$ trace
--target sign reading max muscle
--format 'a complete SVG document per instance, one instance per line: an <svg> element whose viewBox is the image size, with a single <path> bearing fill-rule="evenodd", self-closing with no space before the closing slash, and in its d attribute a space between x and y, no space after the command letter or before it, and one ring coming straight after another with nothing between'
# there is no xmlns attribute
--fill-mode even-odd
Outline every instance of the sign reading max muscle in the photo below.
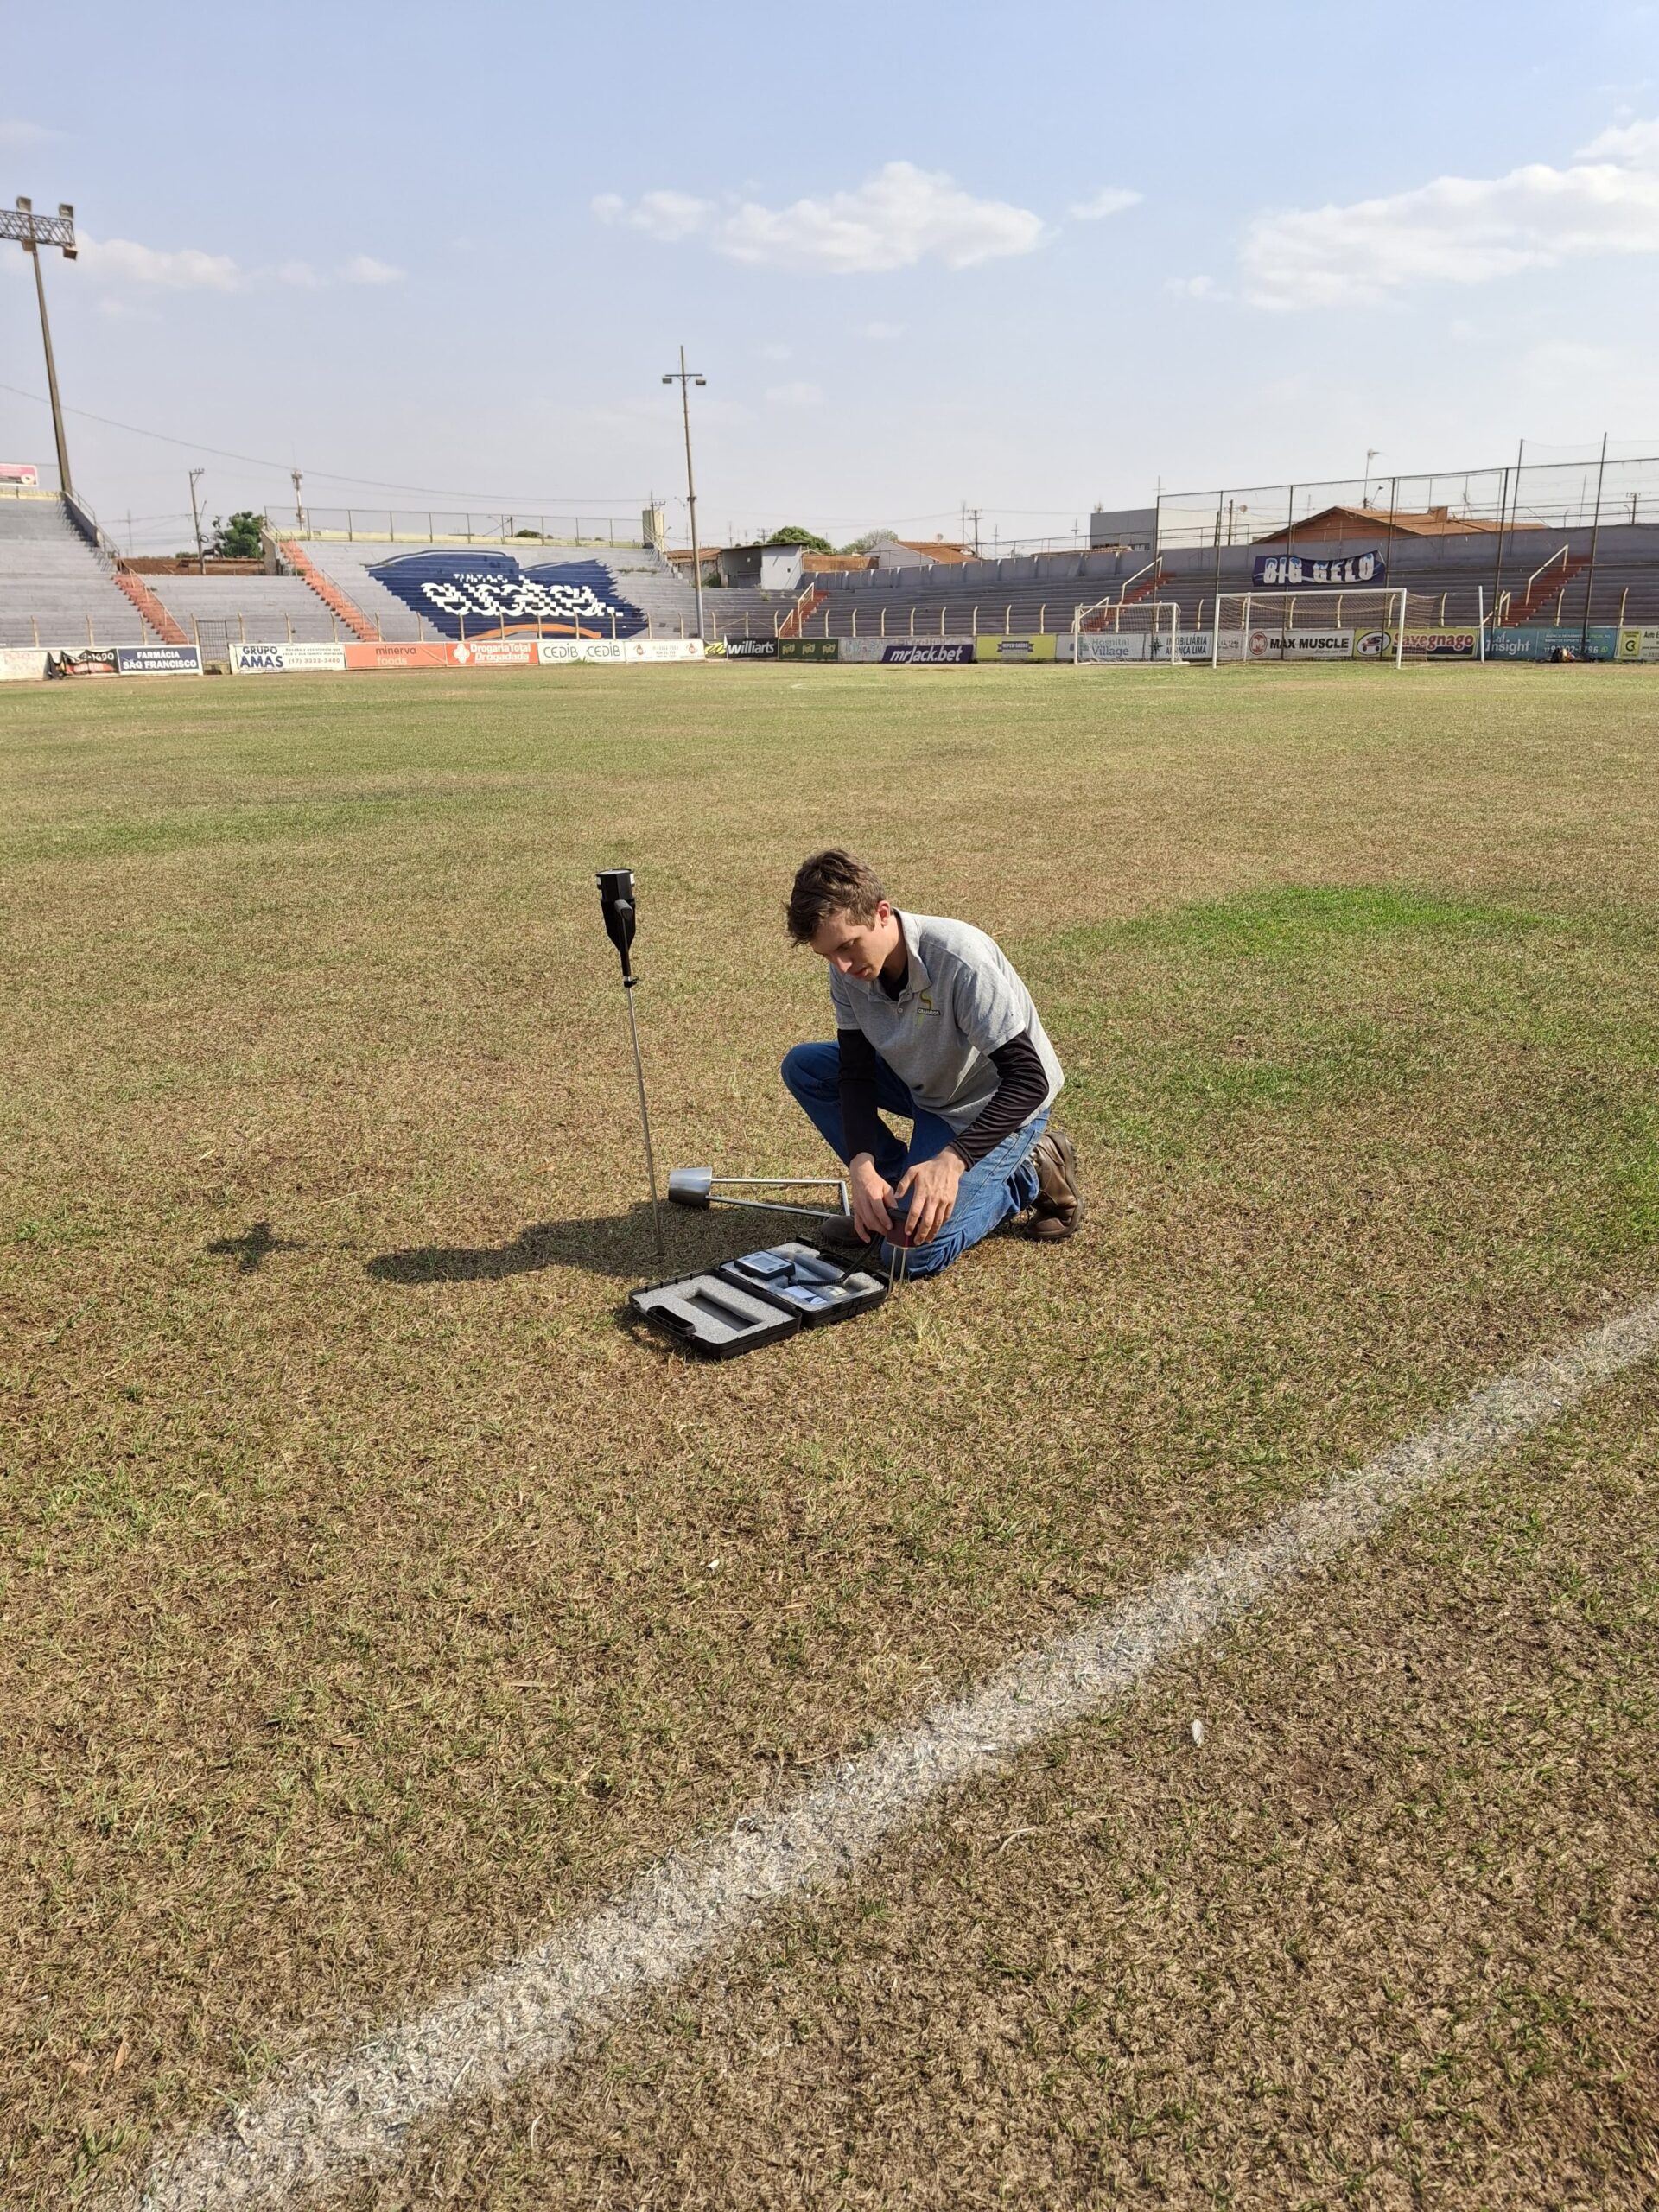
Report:
<svg viewBox="0 0 1659 2212"><path fill-rule="evenodd" d="M1382 584L1386 578L1386 562L1381 551L1370 550L1347 556L1332 557L1279 552L1257 556L1253 563L1252 582L1258 588L1293 589Z"/></svg>
<svg viewBox="0 0 1659 2212"><path fill-rule="evenodd" d="M551 633L622 639L636 635L647 627L645 614L619 594L610 572L599 562L550 563L525 570L513 555L503 552L436 549L398 556L374 567L368 573L444 636L471 642L480 638Z"/></svg>

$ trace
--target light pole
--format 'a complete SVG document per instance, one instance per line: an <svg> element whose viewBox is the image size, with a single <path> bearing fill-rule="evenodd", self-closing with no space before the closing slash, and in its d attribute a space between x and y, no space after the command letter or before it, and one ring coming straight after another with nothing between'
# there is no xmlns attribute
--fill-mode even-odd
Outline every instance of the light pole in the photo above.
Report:
<svg viewBox="0 0 1659 2212"><path fill-rule="evenodd" d="M1362 493L1362 505L1368 507L1370 504L1370 482L1371 463L1382 449L1367 448L1365 462L1365 480Z"/></svg>
<svg viewBox="0 0 1659 2212"><path fill-rule="evenodd" d="M679 367L677 372L665 373L661 379L666 385L677 381L681 383L687 470L688 496L698 636L701 641L704 634L703 589L696 519L696 508L689 409L689 390L692 383L700 387L707 385L704 375L687 371L683 346L679 348Z"/></svg>
<svg viewBox="0 0 1659 2212"><path fill-rule="evenodd" d="M189 470L189 482L194 527L198 556L199 571L205 575L205 559L197 495L197 483L201 474L205 473L204 467L199 466Z"/></svg>
<svg viewBox="0 0 1659 2212"><path fill-rule="evenodd" d="M31 198L18 196L15 212L0 210L0 240L16 240L33 258L61 493L73 496L40 258L41 245L59 247L67 261L78 257L72 205L60 202L56 218L34 214Z"/></svg>

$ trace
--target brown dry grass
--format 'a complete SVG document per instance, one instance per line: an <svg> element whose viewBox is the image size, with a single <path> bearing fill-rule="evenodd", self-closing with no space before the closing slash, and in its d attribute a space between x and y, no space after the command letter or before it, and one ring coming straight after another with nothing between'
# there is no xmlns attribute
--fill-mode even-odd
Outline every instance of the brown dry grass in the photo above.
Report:
<svg viewBox="0 0 1659 2212"><path fill-rule="evenodd" d="M6 2201L54 2205L289 2053L396 2010L576 1909L675 1840L1306 1487L1519 1353L1651 1285L1658 1219L1655 681L1641 671L1043 674L744 670L167 687L0 701L10 788L3 1274L7 1471L0 1862L10 1944L0 2057ZM1066 1105L1096 1200L1090 1234L1051 1254L1004 1240L866 1322L725 1369L696 1370L616 1325L627 1275L649 1266L621 1004L595 917L590 868L628 860L643 884L640 1010L663 1157L779 1173L815 1160L774 1077L783 1048L823 1028L821 978L780 942L777 900L795 859L833 835L879 856L902 898L991 926L1031 980L1074 1077ZM676 1220L676 1259L743 1248L730 1218Z"/></svg>

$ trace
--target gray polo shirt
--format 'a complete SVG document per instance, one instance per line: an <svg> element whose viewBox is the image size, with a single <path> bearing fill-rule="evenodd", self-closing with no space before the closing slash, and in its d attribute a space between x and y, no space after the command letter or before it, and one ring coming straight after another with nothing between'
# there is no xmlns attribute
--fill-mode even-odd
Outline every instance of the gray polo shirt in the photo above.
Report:
<svg viewBox="0 0 1659 2212"><path fill-rule="evenodd" d="M830 969L830 987L837 1027L861 1030L882 1060L907 1085L918 1105L960 1133L969 1127L998 1087L998 1072L988 1055L1027 1031L1048 1077L1047 1106L1064 1085L1063 1071L1023 982L991 938L969 924L898 911L909 960L905 985L897 1001L889 999L878 979L868 982Z"/></svg>

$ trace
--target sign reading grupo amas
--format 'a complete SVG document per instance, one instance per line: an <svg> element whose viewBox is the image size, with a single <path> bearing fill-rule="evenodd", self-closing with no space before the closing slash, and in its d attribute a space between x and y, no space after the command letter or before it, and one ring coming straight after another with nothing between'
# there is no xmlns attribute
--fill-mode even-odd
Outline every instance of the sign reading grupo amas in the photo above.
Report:
<svg viewBox="0 0 1659 2212"><path fill-rule="evenodd" d="M234 674L257 674L343 671L346 665L345 646L340 644L270 643L231 645L230 664Z"/></svg>
<svg viewBox="0 0 1659 2212"><path fill-rule="evenodd" d="M1255 588L1295 589L1382 584L1386 581L1386 562L1381 551L1370 550L1345 556L1328 557L1277 552L1255 557L1251 575Z"/></svg>
<svg viewBox="0 0 1659 2212"><path fill-rule="evenodd" d="M376 565L368 573L442 634L470 643L481 636L535 635L543 628L620 639L633 637L647 627L644 613L619 594L610 573L598 562L550 563L527 569L510 553L456 549L410 553Z"/></svg>

